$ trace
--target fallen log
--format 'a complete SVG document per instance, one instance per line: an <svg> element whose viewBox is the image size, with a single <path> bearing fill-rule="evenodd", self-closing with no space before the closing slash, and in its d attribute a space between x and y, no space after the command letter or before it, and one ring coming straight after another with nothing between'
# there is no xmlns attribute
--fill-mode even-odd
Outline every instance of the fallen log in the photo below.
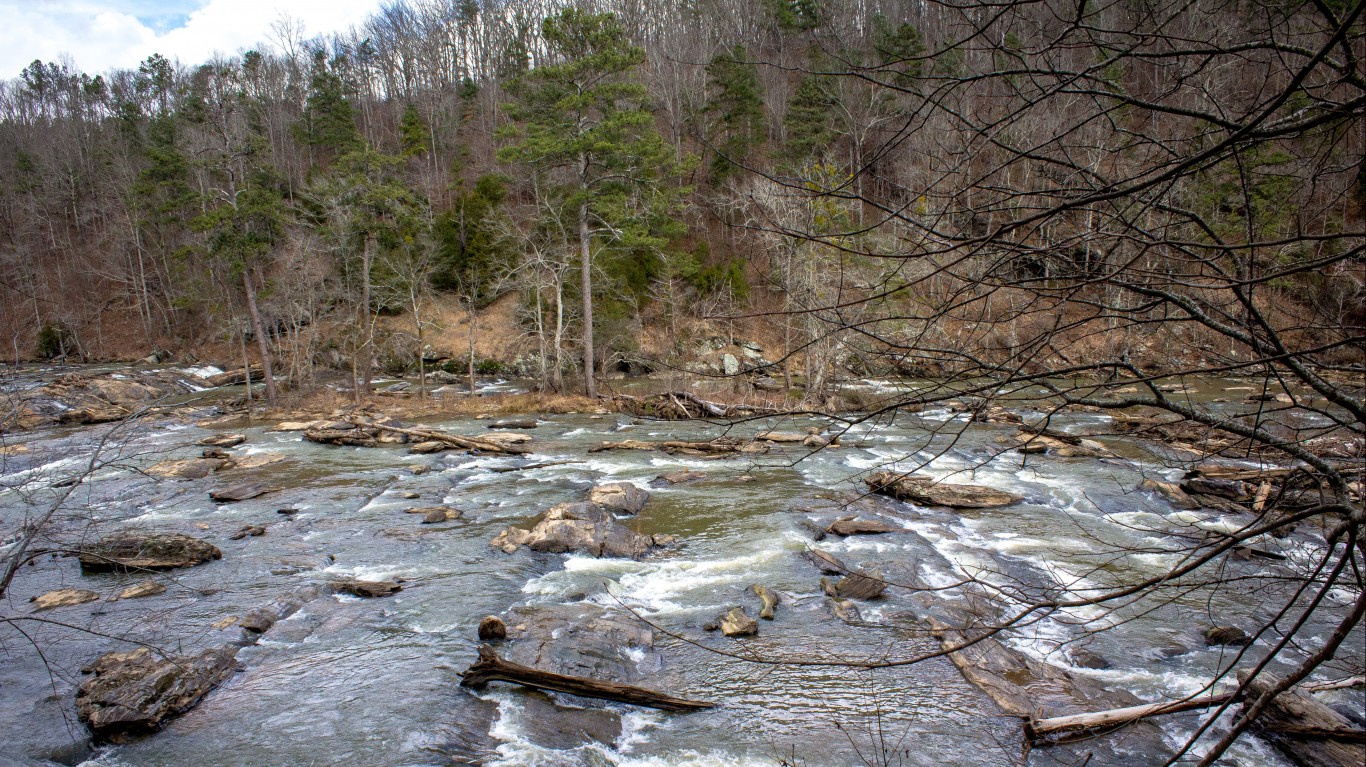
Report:
<svg viewBox="0 0 1366 767"><path fill-rule="evenodd" d="M581 463L583 461L569 460L543 462L520 466L502 467L493 467L489 469L490 472L498 474L533 470L563 465L569 465Z"/></svg>
<svg viewBox="0 0 1366 767"><path fill-rule="evenodd" d="M512 454L529 454L530 449L518 444L511 444L483 438L458 436L439 431L399 427L360 421L349 422L362 429L373 429L390 432L427 441L443 442L464 450L476 450L489 453Z"/></svg>
<svg viewBox="0 0 1366 767"><path fill-rule="evenodd" d="M1265 707L1252 726L1253 731L1273 745L1296 764L1311 767L1359 767L1366 762L1366 734L1346 717L1301 690L1291 689L1276 695ZM1239 680L1246 689L1244 711L1266 696L1280 681L1273 676L1264 673L1250 679L1245 671L1239 673Z"/></svg>
<svg viewBox="0 0 1366 767"><path fill-rule="evenodd" d="M1318 692L1366 686L1366 676L1358 675L1342 679L1328 682L1312 683L1300 685L1300 689L1312 692Z"/></svg>
<svg viewBox="0 0 1366 767"><path fill-rule="evenodd" d="M704 400L689 392L673 391L645 397L638 397L622 394L615 395L612 399L622 411L635 415L673 420L687 420L711 417L722 418L737 418L755 415L770 415L782 412L777 408L754 405L716 403Z"/></svg>
<svg viewBox="0 0 1366 767"><path fill-rule="evenodd" d="M1221 705L1233 699L1232 693L1199 697L1185 700L1140 705L1104 711L1040 719L1027 719L1024 728L1025 736L1032 745L1048 745L1057 741L1059 736L1117 727L1155 716L1181 712Z"/></svg>
<svg viewBox="0 0 1366 767"><path fill-rule="evenodd" d="M515 663L502 659L490 646L480 646L478 660L461 674L461 686L478 689L493 681L504 681L533 688L592 698L608 700L657 709L675 711L688 711L715 708L713 703L680 698L639 687L602 680L554 673Z"/></svg>

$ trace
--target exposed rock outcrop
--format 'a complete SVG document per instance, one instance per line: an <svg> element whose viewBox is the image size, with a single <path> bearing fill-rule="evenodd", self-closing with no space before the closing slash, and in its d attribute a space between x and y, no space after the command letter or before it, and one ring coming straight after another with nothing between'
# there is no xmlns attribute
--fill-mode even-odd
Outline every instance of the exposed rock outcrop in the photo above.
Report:
<svg viewBox="0 0 1366 767"><path fill-rule="evenodd" d="M1024 497L986 486L940 482L928 477L913 475L904 475L890 471L876 472L864 481L873 492L888 495L899 500L908 501L924 505L963 509L1005 507L1021 502Z"/></svg>
<svg viewBox="0 0 1366 767"><path fill-rule="evenodd" d="M638 513L644 508L650 497L648 492L629 482L616 482L603 484L595 486L589 491L587 500L612 512L620 514L633 515Z"/></svg>
<svg viewBox="0 0 1366 767"><path fill-rule="evenodd" d="M144 648L123 652L106 653L82 671L93 675L81 684L76 698L77 716L87 724L96 742L119 742L155 731L196 704L215 686L234 671L237 647L229 645L208 650L194 657L161 657Z"/></svg>
<svg viewBox="0 0 1366 767"><path fill-rule="evenodd" d="M493 539L492 546L510 554L523 546L533 550L551 553L581 553L597 557L640 558L656 545L655 539L634 532L616 522L611 513L593 502L554 505L530 530L519 528L508 528Z"/></svg>
<svg viewBox="0 0 1366 767"><path fill-rule="evenodd" d="M169 569L192 566L222 558L222 551L206 541L180 534L124 532L115 534L83 547L78 556L83 572L100 572L126 570Z"/></svg>
<svg viewBox="0 0 1366 767"><path fill-rule="evenodd" d="M99 594L92 591L80 589L59 589L29 599L33 606L34 611L41 611L87 603L99 599Z"/></svg>

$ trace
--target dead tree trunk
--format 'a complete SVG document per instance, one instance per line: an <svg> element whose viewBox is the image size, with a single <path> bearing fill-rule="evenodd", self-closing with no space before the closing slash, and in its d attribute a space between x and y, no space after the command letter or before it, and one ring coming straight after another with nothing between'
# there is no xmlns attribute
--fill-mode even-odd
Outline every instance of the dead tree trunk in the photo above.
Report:
<svg viewBox="0 0 1366 767"><path fill-rule="evenodd" d="M1253 731L1271 743L1297 765L1308 767L1359 767L1366 763L1366 733L1341 714L1301 690L1291 689L1277 695L1266 707L1253 725ZM1279 680L1264 673L1249 680L1243 672L1239 675L1246 688L1246 706L1251 706L1278 684Z"/></svg>
<svg viewBox="0 0 1366 767"><path fill-rule="evenodd" d="M1154 716L1181 712L1220 705L1232 699L1232 694L1224 694L1199 697L1187 700L1148 704L1097 712L1026 721L1025 730L1026 738L1034 745L1046 745L1057 741L1059 737L1088 731L1114 728Z"/></svg>
<svg viewBox="0 0 1366 767"><path fill-rule="evenodd" d="M479 647L479 660L462 674L461 686L478 689L492 681L504 681L540 689L593 698L609 700L670 711L688 711L714 708L713 703L680 698L638 687L607 681L554 673L510 662L499 657L488 645Z"/></svg>

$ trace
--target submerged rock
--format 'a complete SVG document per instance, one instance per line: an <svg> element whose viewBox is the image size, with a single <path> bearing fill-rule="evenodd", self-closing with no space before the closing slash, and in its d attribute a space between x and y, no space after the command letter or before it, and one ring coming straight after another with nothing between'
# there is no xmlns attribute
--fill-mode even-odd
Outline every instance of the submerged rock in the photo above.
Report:
<svg viewBox="0 0 1366 767"><path fill-rule="evenodd" d="M840 620L849 624L859 624L864 622L856 603L850 600L831 597L829 600L829 605L834 615Z"/></svg>
<svg viewBox="0 0 1366 767"><path fill-rule="evenodd" d="M1206 644L1210 646L1244 646L1250 644L1252 639L1244 630L1235 626L1217 626L1206 629L1203 634Z"/></svg>
<svg viewBox="0 0 1366 767"><path fill-rule="evenodd" d="M87 603L99 599L99 594L93 591L78 589L60 589L37 596L30 599L35 611L41 611Z"/></svg>
<svg viewBox="0 0 1366 767"><path fill-rule="evenodd" d="M196 705L211 689L234 671L237 646L224 646L205 651L194 657L160 657L143 647L132 651L106 653L83 671L94 675L81 684L76 697L77 716L88 725L96 742L120 742L152 732Z"/></svg>
<svg viewBox="0 0 1366 767"><path fill-rule="evenodd" d="M463 511L446 506L432 506L428 507L416 507L408 509L404 513L422 515L424 524L431 524L458 519L463 515Z"/></svg>
<svg viewBox="0 0 1366 767"><path fill-rule="evenodd" d="M924 505L954 508L991 508L1008 506L1021 502L1024 497L985 486L939 482L927 477L912 475L903 475L889 471L874 473L864 481L871 491L887 495L905 501L910 501Z"/></svg>
<svg viewBox="0 0 1366 767"><path fill-rule="evenodd" d="M708 476L705 473L688 470L680 470L659 475L652 481L652 485L657 486L665 486L669 485L690 483L702 480Z"/></svg>
<svg viewBox="0 0 1366 767"><path fill-rule="evenodd" d="M266 531L266 526L262 525L249 525L241 528L228 537L232 540L240 540L249 537L257 537L265 535Z"/></svg>
<svg viewBox="0 0 1366 767"><path fill-rule="evenodd" d="M636 533L617 523L609 512L595 503L559 504L548 510L542 520L531 529L508 528L493 539L491 546L510 552L521 546L548 553L581 553L597 557L640 558L656 544L653 538Z"/></svg>
<svg viewBox="0 0 1366 767"><path fill-rule="evenodd" d="M129 532L111 535L82 549L78 556L83 572L101 572L121 570L168 569L193 566L223 557L220 549L205 541L182 534L146 533Z"/></svg>
<svg viewBox="0 0 1366 767"><path fill-rule="evenodd" d="M644 508L650 497L648 492L629 482L618 482L598 485L593 487L588 494L588 501L616 513L631 515L637 514Z"/></svg>

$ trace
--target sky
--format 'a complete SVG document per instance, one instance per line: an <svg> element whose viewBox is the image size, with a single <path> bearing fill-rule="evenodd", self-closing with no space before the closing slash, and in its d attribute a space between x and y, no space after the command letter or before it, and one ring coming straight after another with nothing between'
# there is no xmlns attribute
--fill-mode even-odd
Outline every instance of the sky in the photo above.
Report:
<svg viewBox="0 0 1366 767"><path fill-rule="evenodd" d="M155 52L186 65L200 64L217 52L232 54L270 40L272 24L287 16L303 25L304 37L344 30L358 24L379 7L380 0L0 0L0 79L16 78L33 60L58 61L68 55L78 70L96 75L112 68L131 68Z"/></svg>

